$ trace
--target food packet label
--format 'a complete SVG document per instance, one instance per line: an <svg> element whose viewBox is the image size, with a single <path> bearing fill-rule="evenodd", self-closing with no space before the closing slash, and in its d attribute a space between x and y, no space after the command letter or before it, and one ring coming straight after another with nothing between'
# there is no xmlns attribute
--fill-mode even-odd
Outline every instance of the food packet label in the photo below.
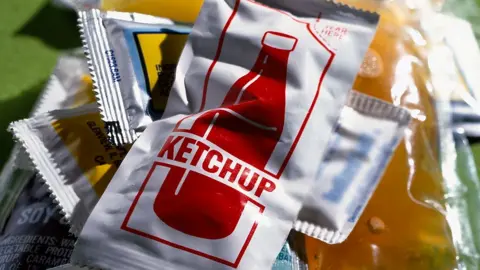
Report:
<svg viewBox="0 0 480 270"><path fill-rule="evenodd" d="M115 144L132 143L135 139L138 133L142 132L149 123L162 117L167 101L169 93L174 81L177 63L190 31L190 27L173 24L170 20L141 14L108 11L104 12L93 10L79 12L79 24L85 45L85 51L91 60L90 65L100 108L110 137Z"/></svg>
<svg viewBox="0 0 480 270"><path fill-rule="evenodd" d="M127 149L121 146L113 146L109 141L104 131L103 126L99 113L95 112L70 117L53 121L51 125L60 139L62 144L68 149L70 156L64 157L73 159L78 166L95 193L99 196L103 193L109 181L120 164L127 152ZM66 168L61 170L66 175L68 179L72 179L71 170ZM53 158L59 152L51 149Z"/></svg>
<svg viewBox="0 0 480 270"><path fill-rule="evenodd" d="M149 108L150 114L159 114L163 112L165 108L170 90L172 88L175 77L176 66L184 45L188 37L187 33L164 31L166 32L137 32L133 34L137 46L131 46L129 50L138 50L137 54L131 53L134 59L137 55L139 59L134 61L134 65L138 65L135 70L138 79L144 77L144 80L139 79L140 87L146 90L151 96L151 104ZM162 51L167 52L169 53L162 53Z"/></svg>
<svg viewBox="0 0 480 270"><path fill-rule="evenodd" d="M468 135L471 139L478 135L478 122L480 118L477 112L477 104L479 81L476 75L478 69L474 63L479 60L480 54L470 24L463 20L441 14L433 13L425 23L424 28L430 46L427 54L432 88L435 99L436 126L438 142L439 167L443 176L443 189L449 199L445 202L446 208L445 215L455 243L463 243L455 246L457 255L462 258L475 258L479 256L473 235L477 226L474 222L469 222L474 219L469 209L475 209L479 201L469 200L470 196L465 194L478 194L478 186L471 186L475 182L468 181L468 174L459 170L460 164L468 164L469 162L463 159L461 151L457 151L458 135ZM465 264L470 264L471 269L479 267L474 266L476 260L470 260ZM461 38L461 43L452 39L452 34ZM461 258L459 264L463 263Z"/></svg>
<svg viewBox="0 0 480 270"><path fill-rule="evenodd" d="M72 233L78 233L78 228L82 227L90 213L126 154L129 147L111 145L106 135L96 104L92 104L75 109L54 111L47 114L42 114L32 118L15 122L9 128L24 146L34 165L58 202L66 218L72 226Z"/></svg>
<svg viewBox="0 0 480 270"><path fill-rule="evenodd" d="M471 24L467 21L452 16L441 14L435 14L437 20L441 21L443 24L446 45L450 48L454 56L456 65L467 87L469 92L473 95L476 100L480 99L480 80L477 75L480 70L477 63L480 61L480 51L478 42L476 40ZM453 97L458 99L458 95Z"/></svg>
<svg viewBox="0 0 480 270"><path fill-rule="evenodd" d="M94 102L96 98L93 96L92 83L88 73L88 66L82 50L75 49L61 55L58 59L53 72L33 108L30 116L37 115L55 109L76 107ZM0 175L0 231L8 219L11 211L18 197L30 178L34 176L35 170L24 150L19 143L16 143L7 162L4 166Z"/></svg>
<svg viewBox="0 0 480 270"><path fill-rule="evenodd" d="M58 58L57 62L44 90L39 97L32 110L31 117L48 111L60 109L73 108L88 104L95 102L95 98L93 94L93 87L88 68L87 62L82 52L81 48L66 52ZM20 153L14 164L20 168L27 169L31 169L30 163L27 156L21 147L17 147Z"/></svg>
<svg viewBox="0 0 480 270"><path fill-rule="evenodd" d="M166 0L137 0L133 1L129 0L103 0L101 4L101 10L112 10L134 12L144 13L171 19L173 21L185 23L193 23L197 17L203 2L203 0L178 0L174 1Z"/></svg>
<svg viewBox="0 0 480 270"><path fill-rule="evenodd" d="M271 268L273 270L302 270L307 269L304 263L303 262L292 248L290 245L289 241L287 241L282 248L275 261L275 262Z"/></svg>
<svg viewBox="0 0 480 270"><path fill-rule="evenodd" d="M206 0L177 66L175 83L163 118L149 125L131 149L83 228L72 259L73 264L104 268L124 267L154 269L159 267L181 269L267 269L271 267L286 238L324 155L327 144L374 32L379 16L324 1L292 1ZM321 29L331 23L347 28L347 35L333 46L314 28ZM302 191L296 197L291 193L293 189Z"/></svg>
<svg viewBox="0 0 480 270"><path fill-rule="evenodd" d="M69 228L62 216L57 206L50 196L50 192L47 187L43 184L39 176L35 174L28 179L27 183L16 202L5 227L0 234L0 269L45 269L67 263L72 253L74 244L76 239L73 235L69 234Z"/></svg>
<svg viewBox="0 0 480 270"><path fill-rule="evenodd" d="M362 213L380 180L396 147L404 135L412 117L407 110L352 90L349 96L347 104L343 109L333 137L330 141L327 153L321 165L310 193L305 200L294 227L298 231L331 244L336 244L344 241L348 236Z"/></svg>
<svg viewBox="0 0 480 270"><path fill-rule="evenodd" d="M436 26L435 33L443 38L432 47L429 57L429 62L434 73L435 83L434 87L439 90L434 92L436 99L441 107L439 109L451 114L453 125L455 129L461 129L471 139L478 139L480 136L479 125L480 127L480 112L478 108L480 96L480 79L477 74L480 70L478 64L480 61L480 50L472 28L469 22L452 16L441 14L434 14L434 20L429 21Z"/></svg>
<svg viewBox="0 0 480 270"><path fill-rule="evenodd" d="M53 4L54 4L59 7L77 10L82 10L101 7L100 6L103 1L99 0L52 0Z"/></svg>

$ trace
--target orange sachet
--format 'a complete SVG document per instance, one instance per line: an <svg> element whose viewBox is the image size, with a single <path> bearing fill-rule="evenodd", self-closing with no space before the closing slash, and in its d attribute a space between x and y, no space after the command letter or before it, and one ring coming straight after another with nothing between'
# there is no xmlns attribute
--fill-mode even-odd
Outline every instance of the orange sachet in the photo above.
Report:
<svg viewBox="0 0 480 270"><path fill-rule="evenodd" d="M354 89L361 92L409 109L415 119L403 142L398 146L381 181L354 230L343 244L329 245L313 238L305 237L306 257L310 269L429 269L436 270L457 268L456 254L447 220L444 215L444 193L439 163L439 154L434 105L429 88L429 71L421 55L422 48L421 35L409 26L406 14L397 4L362 1L353 5L357 7L376 10L382 14L376 35L366 55L364 63L354 85Z"/></svg>

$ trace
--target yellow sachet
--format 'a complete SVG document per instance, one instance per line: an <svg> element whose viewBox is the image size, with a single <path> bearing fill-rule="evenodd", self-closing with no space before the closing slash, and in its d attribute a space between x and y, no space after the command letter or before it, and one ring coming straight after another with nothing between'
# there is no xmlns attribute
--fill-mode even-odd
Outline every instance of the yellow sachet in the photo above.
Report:
<svg viewBox="0 0 480 270"><path fill-rule="evenodd" d="M193 23L196 19L204 0L126 0L103 0L101 6L102 10L113 10L125 12L134 12L148 14L171 19L175 21L187 23Z"/></svg>
<svg viewBox="0 0 480 270"><path fill-rule="evenodd" d="M51 124L62 141L71 154L70 158L74 159L88 181L95 193L100 197L126 154L129 147L117 146L113 146L108 140L99 113L91 113L57 120Z"/></svg>
<svg viewBox="0 0 480 270"><path fill-rule="evenodd" d="M58 202L67 219L72 227L72 232L78 233L101 196L130 148L130 145L120 146L115 146L108 140L98 107L94 103L71 109L59 110L41 114L31 118L15 122L10 125L10 129L25 149L35 167Z"/></svg>
<svg viewBox="0 0 480 270"><path fill-rule="evenodd" d="M95 57L88 63L95 85L95 93L98 105L103 110L102 119L107 125L108 135L115 144L133 143L140 133L145 129L148 124L161 118L165 112L170 90L174 83L178 62L191 30L191 26L172 22L172 20L138 13L103 11L95 9L79 12L79 23L85 48L91 55L104 55L104 57Z"/></svg>
<svg viewBox="0 0 480 270"><path fill-rule="evenodd" d="M79 82L78 90L74 93L73 98L73 104L72 102L71 108L73 108L88 104L95 103L96 101L95 95L93 91L93 82L90 75L86 74L84 74L80 79L80 84Z"/></svg>

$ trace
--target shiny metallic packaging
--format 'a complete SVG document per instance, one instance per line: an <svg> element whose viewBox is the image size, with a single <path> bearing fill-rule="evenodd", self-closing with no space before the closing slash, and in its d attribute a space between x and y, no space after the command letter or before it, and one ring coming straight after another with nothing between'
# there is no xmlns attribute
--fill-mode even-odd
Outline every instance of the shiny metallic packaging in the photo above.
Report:
<svg viewBox="0 0 480 270"><path fill-rule="evenodd" d="M161 118L163 114L171 87L175 78L175 72L177 63L191 29L190 26L174 24L171 20L143 14L111 11L102 12L96 9L79 12L79 26L94 85L94 89L102 117L112 142L117 145L133 143L138 136L150 123Z"/></svg>
<svg viewBox="0 0 480 270"><path fill-rule="evenodd" d="M331 139L328 151L321 165L311 192L305 201L294 225L295 230L328 243L336 244L344 241L353 229L374 191L396 147L405 134L411 120L410 113L406 110L375 98L356 92L352 91L342 112L334 135Z"/></svg>
<svg viewBox="0 0 480 270"><path fill-rule="evenodd" d="M75 107L94 102L91 81L88 74L88 68L86 60L83 56L82 50L77 49L62 54L59 58L52 74L32 110L30 116L34 116L52 110ZM22 190L28 182L35 175L35 170L20 143L16 143L8 160L4 166L0 174L0 231L4 225L9 216L16 201Z"/></svg>
<svg viewBox="0 0 480 270"><path fill-rule="evenodd" d="M337 122L378 22L378 15L325 1L299 0L294 1L206 0L176 68L176 78L162 119L151 123L135 143L94 209L81 233L72 258L73 265L111 269L128 268L159 269L267 269L272 266L314 181Z"/></svg>
<svg viewBox="0 0 480 270"><path fill-rule="evenodd" d="M18 141L22 144L36 169L58 203L61 210L69 224L73 233L78 234L93 208L126 154L128 150L124 147L112 145L105 134L97 105L94 103L73 109L58 110L43 114L27 119L14 122L10 125L10 129Z"/></svg>

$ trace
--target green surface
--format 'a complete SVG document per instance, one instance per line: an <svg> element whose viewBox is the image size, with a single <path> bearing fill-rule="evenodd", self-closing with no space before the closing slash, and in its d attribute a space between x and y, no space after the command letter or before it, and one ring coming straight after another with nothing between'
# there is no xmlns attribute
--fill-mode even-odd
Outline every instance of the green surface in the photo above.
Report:
<svg viewBox="0 0 480 270"><path fill-rule="evenodd" d="M26 117L52 71L59 53L63 50L80 46L80 41L76 24L76 13L57 8L51 5L49 1L43 0L29 0L27 1L0 1L0 80L2 88L0 94L0 164L4 164L9 154L13 144L11 135L6 130L10 122Z"/></svg>
<svg viewBox="0 0 480 270"><path fill-rule="evenodd" d="M475 160L475 165L479 174L479 179L480 177L480 143L476 143L471 145L471 149Z"/></svg>

